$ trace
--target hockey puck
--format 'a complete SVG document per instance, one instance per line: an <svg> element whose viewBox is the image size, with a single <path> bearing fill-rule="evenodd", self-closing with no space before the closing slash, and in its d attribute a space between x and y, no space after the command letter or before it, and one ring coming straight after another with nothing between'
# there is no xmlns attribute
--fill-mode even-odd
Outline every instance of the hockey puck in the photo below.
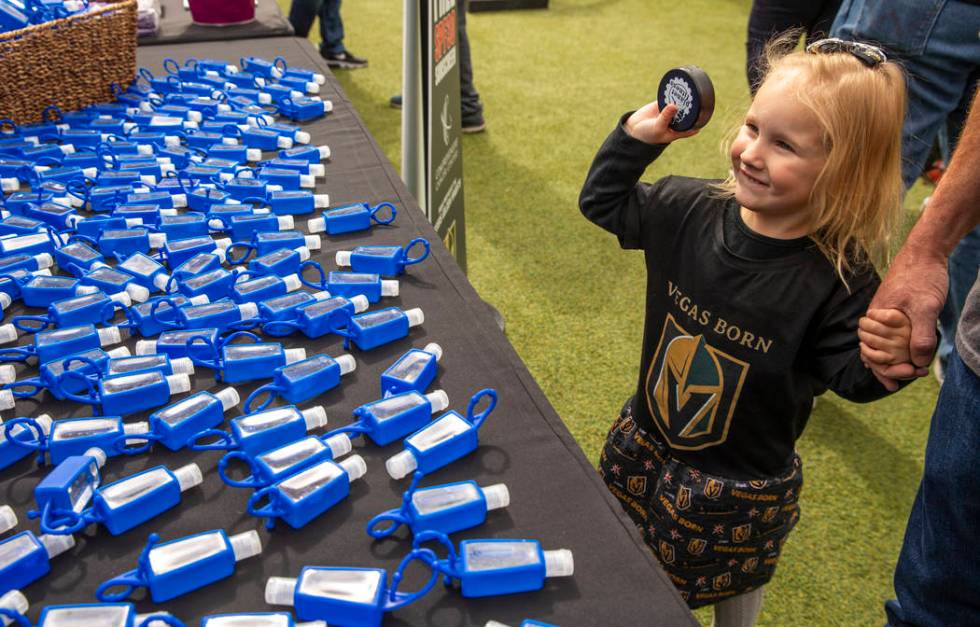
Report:
<svg viewBox="0 0 980 627"><path fill-rule="evenodd" d="M710 119L713 112L715 99L713 85L706 72L697 66L690 65L671 69L662 77L658 90L658 103L661 110L671 103L677 105L677 111L670 125L671 129L680 132L704 127Z"/></svg>

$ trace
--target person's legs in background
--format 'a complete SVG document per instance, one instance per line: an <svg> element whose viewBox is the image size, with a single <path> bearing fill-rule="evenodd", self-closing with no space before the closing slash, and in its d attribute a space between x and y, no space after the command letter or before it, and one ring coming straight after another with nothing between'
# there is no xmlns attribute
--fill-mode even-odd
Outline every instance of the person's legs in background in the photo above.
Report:
<svg viewBox="0 0 980 627"><path fill-rule="evenodd" d="M304 38L308 36L315 18L319 16L321 40L320 54L326 60L329 67L354 69L367 66L367 60L359 58L347 51L343 43L344 35L344 28L340 13L341 0L293 0L289 14L289 20L297 36Z"/></svg>
<svg viewBox="0 0 980 627"><path fill-rule="evenodd" d="M762 607L764 588L760 587L749 592L721 601L713 606L714 613L712 627L750 627L755 624Z"/></svg>
<svg viewBox="0 0 980 627"><path fill-rule="evenodd" d="M467 0L457 0L456 4L457 12L457 34L459 50L461 117L461 124L463 133L474 133L483 131L486 126L483 114L483 105L473 83L473 72L470 48L466 27Z"/></svg>
<svg viewBox="0 0 980 627"><path fill-rule="evenodd" d="M291 4L288 19L294 30L297 37L306 38L318 13L320 6L320 0L293 0Z"/></svg>

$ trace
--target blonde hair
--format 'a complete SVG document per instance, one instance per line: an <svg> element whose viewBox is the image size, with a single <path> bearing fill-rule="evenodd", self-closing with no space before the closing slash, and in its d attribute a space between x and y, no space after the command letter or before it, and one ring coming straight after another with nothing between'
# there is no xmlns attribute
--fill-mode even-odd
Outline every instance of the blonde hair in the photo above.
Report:
<svg viewBox="0 0 980 627"><path fill-rule="evenodd" d="M810 194L810 204L814 209L809 230L810 238L832 264L846 285L846 275L869 261L880 267L887 261L890 237L901 214L904 189L901 174L901 133L905 114L906 88L904 72L896 63L888 62L870 68L848 52L823 53L787 52L787 41L793 41L791 33L778 38L767 45L765 71L766 78L798 69L793 80L798 100L813 112L822 129L827 158ZM734 196L735 178L731 175L717 187L724 196ZM725 147L730 148L734 133Z"/></svg>

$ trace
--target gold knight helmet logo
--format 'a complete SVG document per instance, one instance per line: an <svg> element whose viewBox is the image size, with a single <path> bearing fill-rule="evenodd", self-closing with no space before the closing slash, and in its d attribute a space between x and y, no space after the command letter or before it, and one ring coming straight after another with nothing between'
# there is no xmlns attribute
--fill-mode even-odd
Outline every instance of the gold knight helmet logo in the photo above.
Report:
<svg viewBox="0 0 980 627"><path fill-rule="evenodd" d="M641 475L630 475L627 480L627 489L632 495L641 496L646 492L647 481L646 477Z"/></svg>
<svg viewBox="0 0 980 627"><path fill-rule="evenodd" d="M725 572L725 573L718 575L713 578L713 588L716 590L721 590L728 587L731 583L731 572Z"/></svg>
<svg viewBox="0 0 980 627"><path fill-rule="evenodd" d="M707 541L703 539L694 538L689 541L687 549L691 555L700 555L704 551L707 546Z"/></svg>
<svg viewBox="0 0 980 627"><path fill-rule="evenodd" d="M666 318L659 343L647 375L645 386L648 406L655 422L671 447L684 450L696 450L725 442L731 421L749 365L722 352L707 343L703 335L692 336L668 314Z"/></svg>
<svg viewBox="0 0 980 627"><path fill-rule="evenodd" d="M687 510L691 505L691 501L692 493L691 489L685 486L680 486L677 492L675 503L678 510Z"/></svg>
<svg viewBox="0 0 980 627"><path fill-rule="evenodd" d="M705 496L712 499L716 499L721 496L723 489L723 483L715 479L708 479L705 484L704 491Z"/></svg>
<svg viewBox="0 0 980 627"><path fill-rule="evenodd" d="M749 539L751 532L751 523L737 526L732 528L732 541L735 543L742 543Z"/></svg>
<svg viewBox="0 0 980 627"><path fill-rule="evenodd" d="M675 559L674 547L665 541L661 540L659 544L659 549L661 560L666 564L673 564Z"/></svg>

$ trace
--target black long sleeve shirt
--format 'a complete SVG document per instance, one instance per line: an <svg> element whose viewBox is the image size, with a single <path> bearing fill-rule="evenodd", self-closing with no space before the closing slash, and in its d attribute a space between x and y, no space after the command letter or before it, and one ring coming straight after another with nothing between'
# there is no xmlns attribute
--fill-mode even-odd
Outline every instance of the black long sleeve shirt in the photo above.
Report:
<svg viewBox="0 0 980 627"><path fill-rule="evenodd" d="M622 248L644 250L647 270L646 311L641 365L633 407L634 419L651 434L662 439L676 457L702 471L735 479L757 479L785 473L792 459L794 445L808 421L814 396L828 389L849 400L866 403L889 393L860 362L857 325L880 282L873 268L858 269L848 277L849 291L832 265L808 237L781 241L752 232L742 221L736 200L720 197L711 185L717 181L670 176L651 184L638 182L645 169L666 147L646 144L629 136L620 124L604 142L593 162L579 200L584 216L618 237Z"/></svg>

